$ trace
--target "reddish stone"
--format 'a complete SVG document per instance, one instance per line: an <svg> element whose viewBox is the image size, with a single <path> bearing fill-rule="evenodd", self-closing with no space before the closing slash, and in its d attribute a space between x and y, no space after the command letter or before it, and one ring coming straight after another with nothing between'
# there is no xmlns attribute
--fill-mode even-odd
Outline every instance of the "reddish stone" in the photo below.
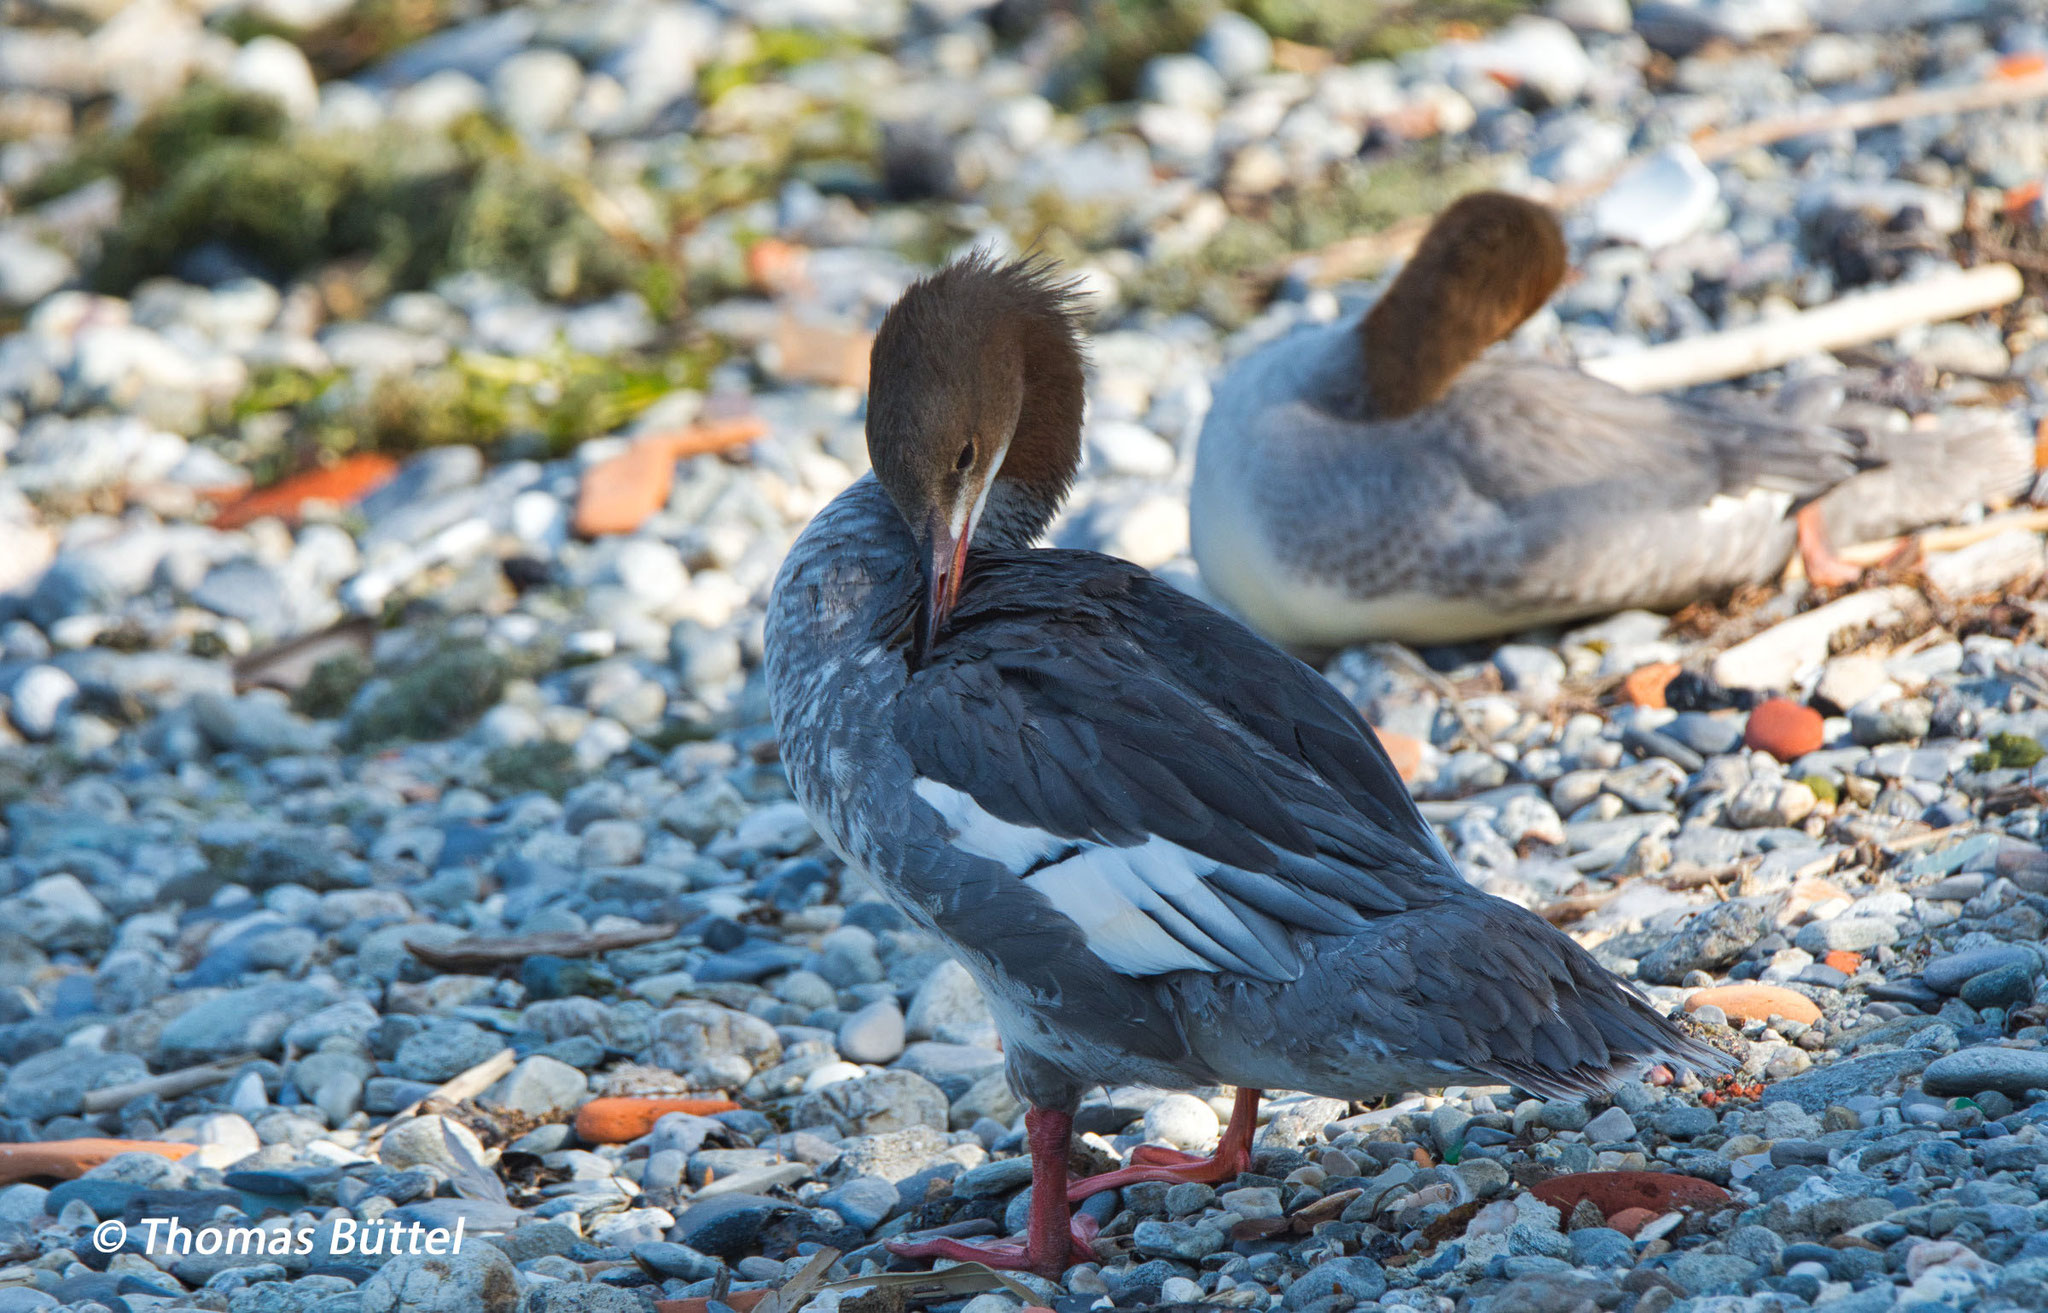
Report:
<svg viewBox="0 0 2048 1313"><path fill-rule="evenodd" d="M352 505L388 481L397 471L399 463L391 457L373 452L349 457L331 466L292 476L269 487L243 495L223 506L214 518L213 528L236 529L266 516L296 522L308 502L319 502L342 506Z"/></svg>
<svg viewBox="0 0 2048 1313"><path fill-rule="evenodd" d="M1781 761L1789 762L1823 746L1823 717L1812 708L1782 697L1775 697L1762 702L1751 712L1745 733L1745 743L1749 748L1767 752Z"/></svg>
<svg viewBox="0 0 2048 1313"><path fill-rule="evenodd" d="M1624 677L1622 684L1622 696L1631 704L1644 707L1663 708L1667 706L1665 694L1667 687L1682 670L1677 662L1659 662L1637 668Z"/></svg>
<svg viewBox="0 0 2048 1313"><path fill-rule="evenodd" d="M1581 1199L1590 1199L1610 1221L1628 1209L1646 1209L1657 1216L1681 1207L1716 1209L1732 1202L1728 1192L1709 1182L1680 1174L1643 1171L1577 1172L1543 1181L1531 1187L1531 1194L1568 1216Z"/></svg>
<svg viewBox="0 0 2048 1313"><path fill-rule="evenodd" d="M1852 976L1859 970L1863 961L1859 954L1848 950L1832 950L1824 954L1822 960L1823 964Z"/></svg>
<svg viewBox="0 0 2048 1313"><path fill-rule="evenodd" d="M1738 1024L1754 1020L1764 1020L1773 1015L1810 1025L1820 1018L1821 1010L1807 996L1779 986L1742 983L1699 989L1685 1001L1685 1010L1691 1012L1706 1006L1719 1007L1730 1021Z"/></svg>
<svg viewBox="0 0 2048 1313"><path fill-rule="evenodd" d="M1374 731L1403 781L1408 782L1413 780L1422 763L1424 744L1414 737L1375 726Z"/></svg>
<svg viewBox="0 0 2048 1313"><path fill-rule="evenodd" d="M586 537L632 532L667 504L678 459L724 450L752 441L766 431L760 419L747 418L699 424L686 430L645 435L635 440L626 450L590 467L582 478L574 518L574 531Z"/></svg>
<svg viewBox="0 0 2048 1313"><path fill-rule="evenodd" d="M1648 1208L1633 1207L1624 1209L1607 1218L1607 1223L1609 1227L1631 1237L1635 1236L1643 1226L1656 1219L1660 1214Z"/></svg>

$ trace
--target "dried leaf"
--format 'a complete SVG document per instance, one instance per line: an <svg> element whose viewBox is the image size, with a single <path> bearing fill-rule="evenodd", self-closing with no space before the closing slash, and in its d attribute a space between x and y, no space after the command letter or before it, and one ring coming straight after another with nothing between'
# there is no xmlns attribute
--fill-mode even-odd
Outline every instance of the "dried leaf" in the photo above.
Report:
<svg viewBox="0 0 2048 1313"><path fill-rule="evenodd" d="M457 1169L451 1176L451 1183L459 1195L465 1198L511 1206L504 1184L486 1165L479 1161L459 1138L454 1137L445 1118L440 1125L444 1144Z"/></svg>

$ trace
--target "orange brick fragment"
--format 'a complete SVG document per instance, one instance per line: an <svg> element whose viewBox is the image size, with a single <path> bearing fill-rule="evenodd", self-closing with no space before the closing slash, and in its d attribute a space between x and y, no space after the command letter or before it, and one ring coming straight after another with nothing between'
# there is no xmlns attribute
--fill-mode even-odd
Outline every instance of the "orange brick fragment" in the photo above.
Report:
<svg viewBox="0 0 2048 1313"><path fill-rule="evenodd" d="M1423 745L1420 740L1408 735L1374 726L1374 731L1404 783L1412 781L1419 770L1423 760Z"/></svg>
<svg viewBox="0 0 2048 1313"><path fill-rule="evenodd" d="M645 435L633 441L627 449L587 469L581 482L573 523L576 533L587 537L632 532L668 503L678 459L729 449L752 441L765 432L765 425L755 417L697 424L686 430Z"/></svg>
<svg viewBox="0 0 2048 1313"><path fill-rule="evenodd" d="M267 516L296 522L308 502L330 503L339 506L352 506L394 476L400 463L389 455L365 453L345 458L334 465L289 477L271 486L242 495L221 508L213 522L214 528L235 529Z"/></svg>
<svg viewBox="0 0 2048 1313"><path fill-rule="evenodd" d="M1685 1009L1690 1012L1706 1006L1719 1007L1729 1020L1738 1024L1764 1019L1774 1015L1809 1025L1820 1019L1821 1010L1811 999L1792 990L1777 986L1739 983L1698 990L1686 1000Z"/></svg>
<svg viewBox="0 0 2048 1313"><path fill-rule="evenodd" d="M1660 662L1638 667L1623 678L1621 695L1632 705L1651 708L1663 708L1667 706L1666 691L1669 685L1681 672L1681 666L1675 662Z"/></svg>
<svg viewBox="0 0 2048 1313"><path fill-rule="evenodd" d="M581 1107L574 1122L578 1137L589 1143L625 1143L648 1134L660 1117L676 1111L701 1116L737 1109L738 1105L729 1099L656 1096L608 1096L591 1099Z"/></svg>

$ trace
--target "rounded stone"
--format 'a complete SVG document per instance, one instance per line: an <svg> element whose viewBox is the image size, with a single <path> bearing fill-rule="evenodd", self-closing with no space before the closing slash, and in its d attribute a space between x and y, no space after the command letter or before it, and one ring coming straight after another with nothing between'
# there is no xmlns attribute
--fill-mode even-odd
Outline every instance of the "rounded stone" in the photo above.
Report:
<svg viewBox="0 0 2048 1313"><path fill-rule="evenodd" d="M1176 1093L1166 1096L1146 1111L1143 1121L1143 1132L1147 1141L1160 1141L1179 1149L1193 1151L1215 1144L1222 1128L1217 1113L1205 1102L1188 1094Z"/></svg>
<svg viewBox="0 0 2048 1313"><path fill-rule="evenodd" d="M80 690L75 680L63 670L51 665L33 665L16 679L11 690L11 719L21 734L32 740L43 740L51 737L78 697Z"/></svg>
<svg viewBox="0 0 2048 1313"><path fill-rule="evenodd" d="M2015 963L2001 966L1972 977L1961 988L1959 996L1963 1002L1974 1008L2011 1008L2032 1000L2034 993L2031 969Z"/></svg>
<svg viewBox="0 0 2048 1313"><path fill-rule="evenodd" d="M1766 752L1781 761L1788 762L1820 748L1824 742L1823 718L1818 711L1786 698L1771 698L1758 705L1751 713L1744 732L1744 743L1752 749Z"/></svg>
<svg viewBox="0 0 2048 1313"><path fill-rule="evenodd" d="M1746 983L1721 986L1697 990L1686 1000L1685 1007L1689 1013L1710 1006L1719 1009L1727 1019L1737 1024L1763 1020L1774 1015L1810 1026L1821 1017L1821 1009L1811 1000L1798 992L1782 987Z"/></svg>
<svg viewBox="0 0 2048 1313"><path fill-rule="evenodd" d="M836 1043L842 1056L855 1063L886 1064L902 1054L905 1044L906 1030L904 1016L893 1001L885 999L870 1004L851 1014L838 1028Z"/></svg>
<svg viewBox="0 0 2048 1313"><path fill-rule="evenodd" d="M459 1252L445 1255L400 1255L387 1261L361 1288L361 1313L514 1313L519 1301L519 1281L516 1269L502 1250L487 1243L465 1244Z"/></svg>
<svg viewBox="0 0 2048 1313"><path fill-rule="evenodd" d="M1922 1076L1922 1086L1927 1093L1943 1097L1968 1096L1983 1090L1993 1090L2016 1097L2031 1089L2048 1088L2048 1052L1981 1045L1940 1057L1928 1065Z"/></svg>

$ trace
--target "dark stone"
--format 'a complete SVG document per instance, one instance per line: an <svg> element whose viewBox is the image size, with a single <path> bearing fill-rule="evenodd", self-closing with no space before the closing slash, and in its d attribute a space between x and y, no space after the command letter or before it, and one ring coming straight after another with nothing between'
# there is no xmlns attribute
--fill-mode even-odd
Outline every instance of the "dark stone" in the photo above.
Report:
<svg viewBox="0 0 2048 1313"><path fill-rule="evenodd" d="M737 921L721 916L712 916L696 924L689 932L695 934L706 948L716 953L726 953L739 948L747 939L747 929Z"/></svg>
<svg viewBox="0 0 2048 1313"><path fill-rule="evenodd" d="M795 1210L792 1205L762 1196L746 1194L729 1194L692 1204L678 1218L669 1238L678 1244L732 1261L756 1252L761 1230L774 1220Z"/></svg>
<svg viewBox="0 0 2048 1313"><path fill-rule="evenodd" d="M933 119L922 115L886 123L883 131L882 154L883 185L890 199L901 201L955 198L961 187L953 140Z"/></svg>
<svg viewBox="0 0 2048 1313"><path fill-rule="evenodd" d="M764 941L754 941L708 959L692 973L699 983L757 983L769 976L793 970L803 965L808 956L805 951L779 943Z"/></svg>
<svg viewBox="0 0 2048 1313"><path fill-rule="evenodd" d="M659 1277L693 1282L714 1277L722 1266L718 1259L682 1244L664 1241L639 1244L631 1250L634 1261L647 1271Z"/></svg>
<svg viewBox="0 0 2048 1313"><path fill-rule="evenodd" d="M831 877L823 865L815 859L795 859L782 865L773 877L768 899L778 908L787 911L799 910L807 904L810 890L828 885Z"/></svg>
<svg viewBox="0 0 2048 1313"><path fill-rule="evenodd" d="M1744 899L1736 899L1714 905L1692 916L1678 931L1639 960L1638 976L1651 983L1678 985L1690 970L1720 971L1738 959L1743 952L1772 929L1770 913L1762 903Z"/></svg>
<svg viewBox="0 0 2048 1313"><path fill-rule="evenodd" d="M1734 752L1742 743L1744 728L1742 719L1707 714L1695 711L1687 711L1680 714L1661 731L1704 757L1710 757Z"/></svg>
<svg viewBox="0 0 2048 1313"><path fill-rule="evenodd" d="M1924 1050L1903 1049L1832 1062L1772 1085L1766 1093L1769 1100L1795 1103L1809 1113L1817 1114L1853 1095L1879 1093L1901 1078L1922 1072L1934 1055Z"/></svg>
<svg viewBox="0 0 2048 1313"><path fill-rule="evenodd" d="M1664 757L1689 773L1703 768L1705 758L1685 744L1663 732L1632 726L1623 732L1623 744L1645 756Z"/></svg>
<svg viewBox="0 0 2048 1313"><path fill-rule="evenodd" d="M1963 1002L1974 1008L2011 1008L2029 1002L2033 998L2032 969L2028 966L2015 963L1997 967L1972 977L1962 986L1959 995Z"/></svg>
<svg viewBox="0 0 2048 1313"><path fill-rule="evenodd" d="M601 996L615 993L619 982L607 971L589 962L543 954L529 957L520 966L520 983L525 989L528 1002L580 996Z"/></svg>
<svg viewBox="0 0 2048 1313"><path fill-rule="evenodd" d="M901 912L889 903L877 900L869 900L854 903L846 909L842 924L861 927L876 933L907 928L908 922Z"/></svg>

